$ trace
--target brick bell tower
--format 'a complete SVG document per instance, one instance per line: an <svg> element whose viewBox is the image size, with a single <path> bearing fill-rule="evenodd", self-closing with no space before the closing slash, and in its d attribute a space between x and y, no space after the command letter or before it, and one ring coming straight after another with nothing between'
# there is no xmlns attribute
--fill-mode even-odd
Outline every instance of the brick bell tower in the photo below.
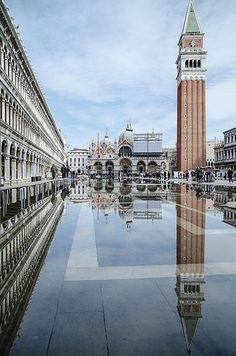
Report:
<svg viewBox="0 0 236 356"><path fill-rule="evenodd" d="M178 87L177 92L177 170L182 171L196 169L197 166L206 166L206 117L205 82L205 66L206 52L203 47L203 43L204 33L201 32L198 20L196 14L193 0L189 0L189 4L181 36L179 42L179 54L176 62L177 66L177 83Z"/></svg>

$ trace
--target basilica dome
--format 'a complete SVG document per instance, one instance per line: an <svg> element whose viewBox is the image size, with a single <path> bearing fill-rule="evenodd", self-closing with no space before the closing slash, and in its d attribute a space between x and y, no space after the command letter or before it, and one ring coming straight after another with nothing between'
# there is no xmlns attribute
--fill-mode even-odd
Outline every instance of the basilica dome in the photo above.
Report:
<svg viewBox="0 0 236 356"><path fill-rule="evenodd" d="M126 130L121 133L119 137L119 145L122 145L127 144L131 146L133 146L133 130L130 122L129 124L128 122Z"/></svg>
<svg viewBox="0 0 236 356"><path fill-rule="evenodd" d="M109 138L107 131L106 132L104 139L101 141L101 145L105 145L108 146L112 145L112 142Z"/></svg>

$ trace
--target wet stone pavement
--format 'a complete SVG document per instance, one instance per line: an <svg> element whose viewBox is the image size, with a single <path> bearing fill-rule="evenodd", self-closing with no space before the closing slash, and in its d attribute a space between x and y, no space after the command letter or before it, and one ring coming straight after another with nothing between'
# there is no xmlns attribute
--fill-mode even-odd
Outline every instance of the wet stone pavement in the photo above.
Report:
<svg viewBox="0 0 236 356"><path fill-rule="evenodd" d="M47 216L47 224L54 223L53 227L43 226L38 239L50 236L50 241L37 240L48 247L41 252L42 259L37 262L37 272L32 280L31 289L21 301L21 310L11 316L13 322L19 326L17 330L8 326L10 319L1 328L7 343L0 345L3 351L12 355L186 355L234 355L236 348L235 328L236 322L236 210L227 207L228 202L236 201L236 190L195 189L189 185L121 185L113 182L107 190L107 184L94 182L89 186L84 183L71 187L68 197L60 192L46 198L36 207L35 218L38 224L44 218L43 207L48 215L54 208L53 217ZM29 261L36 255L36 244L25 258L24 263L29 265ZM1 318L8 306L1 304ZM7 286L3 285L1 292L2 302ZM9 332L5 337L4 330L7 326Z"/></svg>

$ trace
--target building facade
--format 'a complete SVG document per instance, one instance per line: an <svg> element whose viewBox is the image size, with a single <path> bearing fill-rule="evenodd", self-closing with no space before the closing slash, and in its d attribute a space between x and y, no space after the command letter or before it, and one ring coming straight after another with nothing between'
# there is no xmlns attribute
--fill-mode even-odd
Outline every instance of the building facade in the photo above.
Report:
<svg viewBox="0 0 236 356"><path fill-rule="evenodd" d="M197 166L205 166L206 158L206 124L205 91L205 64L206 52L203 47L203 41L204 35L201 31L194 7L193 0L190 0L181 36L179 42L179 54L176 62L177 66L177 170L183 171L196 169Z"/></svg>
<svg viewBox="0 0 236 356"><path fill-rule="evenodd" d="M215 148L216 145L220 143L218 141L217 143L215 139L214 141L207 141L206 144L206 167L210 167L214 168L215 154L214 152Z"/></svg>
<svg viewBox="0 0 236 356"><path fill-rule="evenodd" d="M230 168L234 171L236 171L236 127L233 128L224 132L224 141L220 144L215 146L215 168L221 172L221 173L225 173Z"/></svg>
<svg viewBox="0 0 236 356"><path fill-rule="evenodd" d="M0 145L1 149L0 164L0 176L7 182L29 181L35 179L40 179L46 175L52 165L56 165L59 169L64 160L64 144L60 133L40 88L24 49L16 28L12 21L8 11L2 0L0 0Z"/></svg>
<svg viewBox="0 0 236 356"><path fill-rule="evenodd" d="M121 133L118 140L110 140L107 132L104 139L100 141L98 136L97 142L93 141L89 147L88 164L90 174L96 174L109 175L116 177L126 174L155 173L158 171L169 170L169 164L167 160L167 154L162 149L162 134L153 132L151 133L139 134L135 134L131 125L132 124L128 122L126 130Z"/></svg>
<svg viewBox="0 0 236 356"><path fill-rule="evenodd" d="M74 148L67 153L67 163L70 169L70 172L75 172L79 174L86 174L87 172L88 149L80 149Z"/></svg>

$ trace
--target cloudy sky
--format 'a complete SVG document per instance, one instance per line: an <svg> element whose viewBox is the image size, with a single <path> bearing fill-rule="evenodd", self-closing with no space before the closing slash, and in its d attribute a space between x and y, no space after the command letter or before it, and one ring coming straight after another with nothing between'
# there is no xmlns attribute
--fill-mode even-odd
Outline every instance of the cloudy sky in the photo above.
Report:
<svg viewBox="0 0 236 356"><path fill-rule="evenodd" d="M176 141L176 69L175 62L178 51L177 45L184 21L188 0L9 0L5 1L19 29L20 35L55 118L70 147L87 147L89 142L99 134L102 138L107 127L110 138L116 138L126 125L127 120L131 121L136 132L162 132L165 146L174 146ZM205 32L205 47L207 51L207 139L222 138L222 131L229 129L236 125L236 43L235 39L236 29L236 0L195 0L195 5L203 32Z"/></svg>

